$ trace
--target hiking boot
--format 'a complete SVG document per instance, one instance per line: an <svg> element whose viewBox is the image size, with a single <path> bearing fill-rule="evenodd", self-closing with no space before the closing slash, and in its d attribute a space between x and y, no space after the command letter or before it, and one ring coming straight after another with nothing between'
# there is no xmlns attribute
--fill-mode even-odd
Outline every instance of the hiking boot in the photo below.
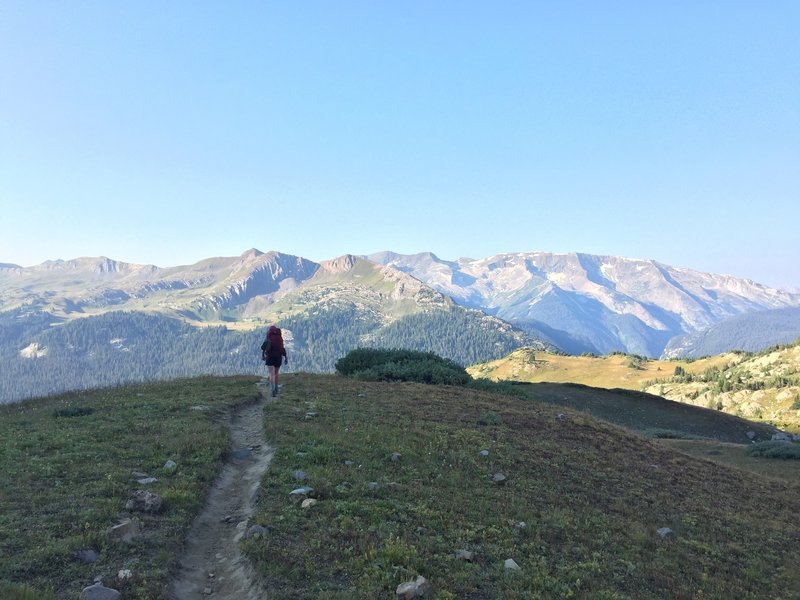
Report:
<svg viewBox="0 0 800 600"><path fill-rule="evenodd" d="M271 395L272 397L276 397L278 392L278 386L275 384L273 384L272 387L272 391Z"/></svg>

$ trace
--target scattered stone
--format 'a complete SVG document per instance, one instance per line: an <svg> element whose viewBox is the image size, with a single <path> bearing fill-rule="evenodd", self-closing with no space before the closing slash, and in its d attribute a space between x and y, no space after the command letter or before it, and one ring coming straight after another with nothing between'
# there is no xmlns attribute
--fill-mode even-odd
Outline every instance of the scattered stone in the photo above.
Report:
<svg viewBox="0 0 800 600"><path fill-rule="evenodd" d="M141 485L147 485L158 482L158 479L154 477L146 477L137 480L137 483Z"/></svg>
<svg viewBox="0 0 800 600"><path fill-rule="evenodd" d="M206 411L210 409L207 406L197 405L195 406L190 407L190 410L201 411Z"/></svg>
<svg viewBox="0 0 800 600"><path fill-rule="evenodd" d="M118 524L111 527L106 531L108 537L113 540L117 540L130 545L139 532L139 527L136 521L128 518L123 520Z"/></svg>
<svg viewBox="0 0 800 600"><path fill-rule="evenodd" d="M402 600L418 598L427 598L431 597L433 590L431 584L422 576L417 576L416 580L402 583L396 588L396 596L397 600Z"/></svg>
<svg viewBox="0 0 800 600"><path fill-rule="evenodd" d="M400 489L403 486L399 483L394 481L387 483L387 487L394 490Z"/></svg>
<svg viewBox="0 0 800 600"><path fill-rule="evenodd" d="M220 522L231 523L236 517L232 515L225 515L220 521Z"/></svg>
<svg viewBox="0 0 800 600"><path fill-rule="evenodd" d="M373 482L367 482L367 487L369 490L374 491L378 490L380 486L378 482L371 481Z"/></svg>
<svg viewBox="0 0 800 600"><path fill-rule="evenodd" d="M465 549L460 549L456 551L455 556L458 559L463 560L471 563L474 559L474 553Z"/></svg>
<svg viewBox="0 0 800 600"><path fill-rule="evenodd" d="M350 466L354 465L354 462L350 460L345 460L343 464L346 466Z"/></svg>
<svg viewBox="0 0 800 600"><path fill-rule="evenodd" d="M269 534L273 530L273 526L266 526L266 527L255 524L249 528L246 534L245 538L253 538L264 537Z"/></svg>
<svg viewBox="0 0 800 600"><path fill-rule="evenodd" d="M299 499L300 497L307 496L313 491L313 488L306 486L298 488L291 491L289 495L291 499Z"/></svg>
<svg viewBox="0 0 800 600"><path fill-rule="evenodd" d="M132 476L135 478L144 478L149 476L148 474L143 472L137 471L132 471Z"/></svg>
<svg viewBox="0 0 800 600"><path fill-rule="evenodd" d="M83 549L75 552L73 556L78 560L86 564L91 564L95 562L99 559L99 554L95 550L91 549Z"/></svg>
<svg viewBox="0 0 800 600"><path fill-rule="evenodd" d="M117 575L117 579L122 581L123 580L131 579L133 575L132 571L129 569L123 569L119 570Z"/></svg>
<svg viewBox="0 0 800 600"><path fill-rule="evenodd" d="M559 413L557 416L558 419L560 420L564 420L566 419L566 415L562 413Z"/></svg>
<svg viewBox="0 0 800 600"><path fill-rule="evenodd" d="M502 485L506 482L507 478L503 473L499 472L498 472L493 475L492 480L495 484L500 485Z"/></svg>
<svg viewBox="0 0 800 600"><path fill-rule="evenodd" d="M177 467L177 463L170 459L166 461L163 467L163 470L168 471L172 471L176 469Z"/></svg>
<svg viewBox="0 0 800 600"><path fill-rule="evenodd" d="M746 432L746 435L749 440L754 440L757 434L756 433L756 432L751 430Z"/></svg>
<svg viewBox="0 0 800 600"><path fill-rule="evenodd" d="M662 539L671 539L675 537L674 531L670 528L666 527L662 527L657 530L657 532Z"/></svg>
<svg viewBox="0 0 800 600"><path fill-rule="evenodd" d="M301 504L301 508L305 509L313 507L313 506L319 502L315 499L311 498L306 498Z"/></svg>
<svg viewBox="0 0 800 600"><path fill-rule="evenodd" d="M108 588L96 582L94 585L84 588L80 595L80 600L118 600L121 596L120 592L111 588Z"/></svg>
<svg viewBox="0 0 800 600"><path fill-rule="evenodd" d="M308 412L306 413L304 418L307 420L313 419L313 418L317 416L317 413L312 411L313 412Z"/></svg>
<svg viewBox="0 0 800 600"><path fill-rule="evenodd" d="M211 587L208 587L204 588L204 594L207 595L212 595L213 593L213 591Z"/></svg>
<svg viewBox="0 0 800 600"><path fill-rule="evenodd" d="M525 529L526 529L527 525L524 521L519 521L521 522L517 522L514 526L514 531L515 533L519 533Z"/></svg>
<svg viewBox="0 0 800 600"><path fill-rule="evenodd" d="M788 442L791 443L792 441L792 435L785 432L779 432L772 435L771 440L774 441Z"/></svg>
<svg viewBox="0 0 800 600"><path fill-rule="evenodd" d="M366 394L364 393L359 393L358 392L357 397L361 398L366 397Z"/></svg>
<svg viewBox="0 0 800 600"><path fill-rule="evenodd" d="M488 457L490 453L489 454L489 450L484 449L479 452L480 456L484 457Z"/></svg>
<svg viewBox="0 0 800 600"><path fill-rule="evenodd" d="M142 490L137 490L131 499L127 501L125 507L127 510L155 514L160 512L163 506L163 501L160 495L153 492Z"/></svg>
<svg viewBox="0 0 800 600"><path fill-rule="evenodd" d="M518 571L520 570L520 566L511 558L504 560L504 569Z"/></svg>
<svg viewBox="0 0 800 600"><path fill-rule="evenodd" d="M293 474L294 479L298 481L303 481L307 479L307 476L305 472L301 470L295 470Z"/></svg>
<svg viewBox="0 0 800 600"><path fill-rule="evenodd" d="M396 463L400 461L402 456L402 454L398 452L393 452L390 457L391 461Z"/></svg>

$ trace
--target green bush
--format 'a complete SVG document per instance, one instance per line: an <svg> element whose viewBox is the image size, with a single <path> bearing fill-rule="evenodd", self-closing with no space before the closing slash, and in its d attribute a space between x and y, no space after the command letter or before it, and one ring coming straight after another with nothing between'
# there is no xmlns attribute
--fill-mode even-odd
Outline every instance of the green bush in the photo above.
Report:
<svg viewBox="0 0 800 600"><path fill-rule="evenodd" d="M350 352L336 363L336 369L341 375L357 379L372 381L410 381L431 384L466 385L472 380L463 367L453 361L439 357L435 353L393 349L358 348Z"/></svg>
<svg viewBox="0 0 800 600"><path fill-rule="evenodd" d="M94 409L90 407L78 406L72 406L61 409L55 410L53 414L56 417L77 417L89 415L93 413Z"/></svg>
<svg viewBox="0 0 800 600"><path fill-rule="evenodd" d="M788 459L800 459L800 445L789 442L781 441L766 441L751 445L748 449L748 454L752 456L769 458Z"/></svg>

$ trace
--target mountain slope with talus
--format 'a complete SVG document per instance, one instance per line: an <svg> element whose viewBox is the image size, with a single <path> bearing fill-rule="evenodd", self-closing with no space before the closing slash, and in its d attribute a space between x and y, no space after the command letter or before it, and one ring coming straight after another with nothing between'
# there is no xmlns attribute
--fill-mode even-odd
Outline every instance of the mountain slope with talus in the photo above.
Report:
<svg viewBox="0 0 800 600"><path fill-rule="evenodd" d="M411 255L383 252L368 256L372 260L405 271L465 306L480 308L523 329L543 332L560 348L573 354L621 351L655 357L661 355L672 337L705 329L733 316L759 311L800 306L800 295L770 288L748 280L672 267L655 261L575 253L559 254L541 252L504 254L478 260L463 258L456 261L442 260L430 253Z"/></svg>

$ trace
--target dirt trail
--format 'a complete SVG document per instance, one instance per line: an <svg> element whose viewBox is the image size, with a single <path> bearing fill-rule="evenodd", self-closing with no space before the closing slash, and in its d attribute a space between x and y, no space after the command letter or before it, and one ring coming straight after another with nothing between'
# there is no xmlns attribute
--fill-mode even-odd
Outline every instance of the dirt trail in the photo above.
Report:
<svg viewBox="0 0 800 600"><path fill-rule="evenodd" d="M249 518L252 514L254 498L262 476L268 467L273 455L273 449L267 446L263 430L263 405L267 396L264 391L267 384L263 381L258 385L261 397L258 401L239 408L229 418L227 424L231 430L233 452L209 494L206 507L193 523L183 554L179 560L179 570L169 587L169 597L173 600L217 599L260 600L267 596L252 573L249 562L240 552L238 542L245 533Z"/></svg>

